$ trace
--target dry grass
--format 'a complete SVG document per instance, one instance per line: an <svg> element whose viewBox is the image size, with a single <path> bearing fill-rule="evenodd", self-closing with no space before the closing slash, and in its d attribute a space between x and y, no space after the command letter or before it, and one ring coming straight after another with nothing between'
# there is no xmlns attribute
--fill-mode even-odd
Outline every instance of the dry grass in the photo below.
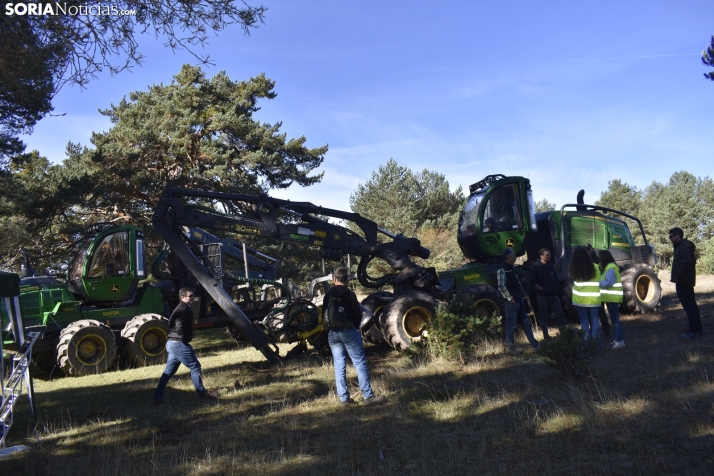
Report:
<svg viewBox="0 0 714 476"><path fill-rule="evenodd" d="M199 333L195 346L205 370L207 386L220 389L220 403L204 403L195 397L187 370L183 368L168 386L166 406L152 407L151 396L162 367L152 367L71 379L36 375L38 422L30 422L26 402L21 401L9 444L29 444L33 450L3 460L0 474L272 474L360 475L483 474L711 474L714 465L714 293L699 295L706 337L693 342L680 342L677 336L686 324L682 310L668 295L661 312L624 318L626 349L606 353L591 365L591 378L569 382L528 349L522 337L523 359L506 356L499 342L486 343L466 365L445 361L419 362L385 349L367 348L374 389L390 399L385 406L341 408L335 395L331 362L312 355L272 368L251 348L238 349L218 331ZM359 396L354 370L349 372L353 398Z"/></svg>

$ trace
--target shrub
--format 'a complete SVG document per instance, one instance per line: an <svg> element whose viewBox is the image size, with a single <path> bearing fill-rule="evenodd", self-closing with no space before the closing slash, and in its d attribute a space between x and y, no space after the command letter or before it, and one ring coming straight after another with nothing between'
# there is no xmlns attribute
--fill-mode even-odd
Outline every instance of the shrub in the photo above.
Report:
<svg viewBox="0 0 714 476"><path fill-rule="evenodd" d="M563 330L560 334L550 339L541 342L537 351L539 355L546 358L548 363L559 369L567 376L574 378L580 378L584 377L589 373L588 366L591 357L602 353L610 348L609 344L601 345L593 341L586 341L584 338L585 334L583 330L578 330L568 327Z"/></svg>
<svg viewBox="0 0 714 476"><path fill-rule="evenodd" d="M438 305L434 317L427 322L425 336L415 350L417 354L427 353L429 356L463 360L463 354L476 346L483 336L497 331L501 326L501 317L496 313L490 316L477 316L476 305L472 296L465 294L456 294L447 302Z"/></svg>

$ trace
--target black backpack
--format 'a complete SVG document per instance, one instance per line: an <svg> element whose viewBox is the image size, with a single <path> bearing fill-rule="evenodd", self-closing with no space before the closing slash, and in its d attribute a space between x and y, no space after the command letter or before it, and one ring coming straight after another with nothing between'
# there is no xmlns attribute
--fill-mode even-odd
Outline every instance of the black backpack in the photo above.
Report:
<svg viewBox="0 0 714 476"><path fill-rule="evenodd" d="M327 329L334 328L343 329L354 328L354 323L348 316L347 302L343 302L343 298L338 298L334 296L330 296L326 308L323 313L323 326Z"/></svg>

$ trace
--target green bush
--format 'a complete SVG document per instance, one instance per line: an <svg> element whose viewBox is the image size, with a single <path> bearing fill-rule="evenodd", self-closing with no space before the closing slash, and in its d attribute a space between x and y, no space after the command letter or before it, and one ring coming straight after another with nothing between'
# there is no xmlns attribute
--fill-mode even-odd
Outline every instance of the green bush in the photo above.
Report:
<svg viewBox="0 0 714 476"><path fill-rule="evenodd" d="M588 365L591 357L602 353L610 348L610 344L601 345L591 340L587 342L584 338L585 334L583 330L577 330L569 327L562 330L560 334L550 339L541 342L537 351L539 355L546 358L548 363L559 369L567 376L575 378L581 378L589 374Z"/></svg>
<svg viewBox="0 0 714 476"><path fill-rule="evenodd" d="M438 305L434 317L427 322L425 336L415 350L419 354L426 353L432 357L440 357L451 359L463 360L464 353L472 349L485 335L496 332L501 326L501 316L495 313L490 316L478 316L476 312L476 304L472 296L465 294L455 294L449 302Z"/></svg>

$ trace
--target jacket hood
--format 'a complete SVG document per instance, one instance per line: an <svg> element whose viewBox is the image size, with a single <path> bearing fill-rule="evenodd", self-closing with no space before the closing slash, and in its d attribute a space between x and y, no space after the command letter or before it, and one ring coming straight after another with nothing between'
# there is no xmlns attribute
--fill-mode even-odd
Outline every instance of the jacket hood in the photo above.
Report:
<svg viewBox="0 0 714 476"><path fill-rule="evenodd" d="M696 248L695 244L690 241L686 239L684 239L677 245L680 246L684 246L691 249L692 252L694 252Z"/></svg>
<svg viewBox="0 0 714 476"><path fill-rule="evenodd" d="M346 286L332 286L330 289L330 293L336 297L339 298L349 293L350 291L348 287Z"/></svg>

